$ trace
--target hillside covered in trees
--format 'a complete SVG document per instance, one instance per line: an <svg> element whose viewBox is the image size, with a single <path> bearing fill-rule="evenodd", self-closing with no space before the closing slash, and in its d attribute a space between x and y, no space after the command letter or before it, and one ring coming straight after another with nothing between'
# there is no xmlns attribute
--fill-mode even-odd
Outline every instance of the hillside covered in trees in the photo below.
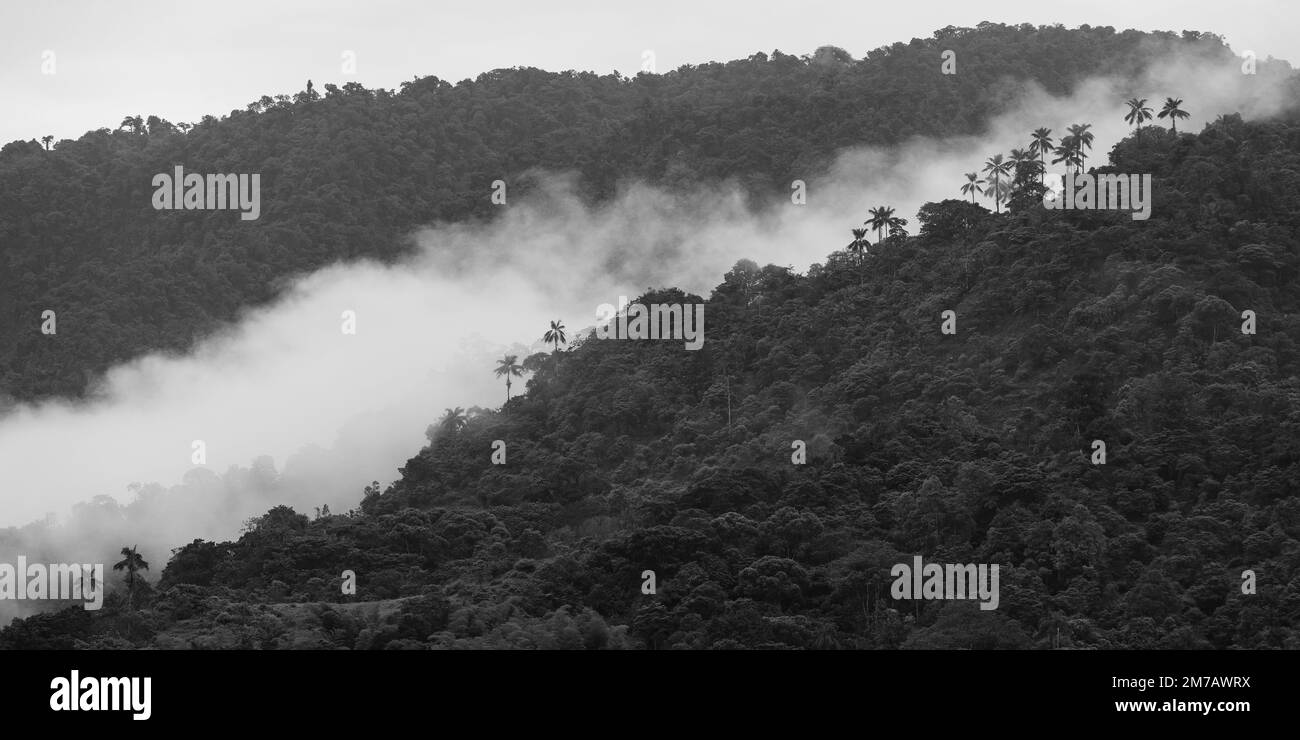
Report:
<svg viewBox="0 0 1300 740"><path fill-rule="evenodd" d="M227 116L174 124L145 113L73 140L39 143L42 132L0 148L0 393L21 400L83 395L88 381L114 364L154 350L183 350L242 311L275 298L285 278L343 259L365 256L389 260L411 249L406 237L421 224L489 218L491 182L505 178L519 194L530 187L520 176L532 168L578 171L583 194L594 201L611 198L621 182L642 179L665 185L735 179L757 199L788 194L790 180L820 170L844 146L896 144L914 135L938 138L977 132L1027 80L1064 95L1090 75L1137 74L1171 50L1235 66L1234 55L1216 36L984 23L974 29L947 27L926 38L869 51L861 60L828 46L805 58L777 52L637 77L505 68L454 84L432 77L415 79L396 90L367 90L356 82L288 95L266 96ZM241 221L222 211L151 210L151 178L181 162L194 172L258 172L266 205L257 222ZM963 61L959 85L935 72L941 50L953 50ZM57 306L61 341L41 341L40 316ZM1290 71L1283 63L1260 62L1260 77Z"/></svg>
<svg viewBox="0 0 1300 740"><path fill-rule="evenodd" d="M99 613L75 608L16 621L0 633L1 647L697 648L1300 648L1300 497L1300 120L1293 115L1262 123L1227 115L1198 133L1148 130L1119 142L1099 171L1150 172L1157 184L1151 219L1137 222L1122 212L1045 210L1026 170L1002 214L957 199L924 206L917 235L885 238L860 255L838 250L803 274L741 260L707 298L664 289L641 297L648 302L707 300L708 338L700 352L683 352L679 343L604 341L587 336L533 364L525 393L461 423L431 424L428 441L387 490L368 489L353 512L310 518L282 506L261 517L236 542L193 542L173 554L157 584L114 596ZM983 612L971 601L897 601L889 597L890 567L920 553L929 561L1001 564L1000 607ZM1126 36L1094 31L1062 36L1079 44L1123 44ZM507 465L489 462L493 439L508 443ZM1105 465L1090 462L1093 439L1108 445ZM343 570L356 573L357 594L340 593ZM957 315L957 334L939 332L945 310ZM796 439L807 443L807 464L791 463ZM1257 314L1257 334L1241 332L1244 310ZM738 66L755 74L779 62L750 60ZM1241 592L1245 569L1258 577L1257 593ZM657 593L642 593L643 571L656 574ZM791 76L824 74L791 60ZM915 126L958 125L921 114ZM731 65L680 75L726 74ZM252 114L220 125L252 125ZM693 160L706 173L713 158Z"/></svg>

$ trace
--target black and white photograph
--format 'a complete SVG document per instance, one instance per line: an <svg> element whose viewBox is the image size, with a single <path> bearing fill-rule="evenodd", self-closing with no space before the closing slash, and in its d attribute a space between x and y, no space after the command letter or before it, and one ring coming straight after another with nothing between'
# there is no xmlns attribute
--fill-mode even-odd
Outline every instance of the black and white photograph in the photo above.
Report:
<svg viewBox="0 0 1300 740"><path fill-rule="evenodd" d="M1286 0L1097 2L594 2L4 0L0 5L0 667L0 707L56 733L67 723L190 730L219 703L224 721L290 728L384 700L396 722L475 703L507 716L518 692L555 718L616 709L636 723L703 716L792 712L800 690L848 713L877 701L939 730L995 726L980 707L1073 727L1243 728L1293 712L1300 645L1300 70L1300 6ZM827 723L778 734L814 738L837 730Z"/></svg>

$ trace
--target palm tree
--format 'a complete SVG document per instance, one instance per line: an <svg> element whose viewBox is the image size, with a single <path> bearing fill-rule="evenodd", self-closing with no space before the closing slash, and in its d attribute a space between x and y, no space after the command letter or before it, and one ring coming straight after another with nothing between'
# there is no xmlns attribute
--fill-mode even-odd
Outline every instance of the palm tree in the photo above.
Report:
<svg viewBox="0 0 1300 740"><path fill-rule="evenodd" d="M1172 132L1177 133L1176 126L1176 120L1180 118L1189 118L1190 114L1180 108L1183 99L1174 99L1168 96L1163 107L1157 116L1160 118L1170 118Z"/></svg>
<svg viewBox="0 0 1300 740"><path fill-rule="evenodd" d="M1132 125L1136 125L1137 136L1140 142L1140 131L1142 122L1148 120L1152 120L1152 109L1146 106L1147 99L1141 99L1133 98L1125 102L1129 107L1129 112L1125 115L1124 120Z"/></svg>
<svg viewBox="0 0 1300 740"><path fill-rule="evenodd" d="M900 220L894 216L895 208L891 207L882 207L880 211L880 216L885 229L886 240L893 235L893 230Z"/></svg>
<svg viewBox="0 0 1300 740"><path fill-rule="evenodd" d="M554 352L558 352L558 345L561 343L567 343L567 339L564 330L565 328L561 320L554 320L550 322L550 329L544 334L543 341L554 344L555 348Z"/></svg>
<svg viewBox="0 0 1300 740"><path fill-rule="evenodd" d="M518 355L505 355L502 360L498 361L498 365L494 371L497 377L504 376L506 380L507 396L507 403L510 399L511 377L522 377L523 369L517 362Z"/></svg>
<svg viewBox="0 0 1300 740"><path fill-rule="evenodd" d="M1053 149L1055 156L1051 164L1064 163L1067 169L1071 166L1081 164L1077 153L1078 141L1074 136L1067 136L1062 138L1058 146Z"/></svg>
<svg viewBox="0 0 1300 740"><path fill-rule="evenodd" d="M1001 177L1006 176L1012 163L1003 160L1003 155L999 153L988 159L985 164L983 171L992 175L994 186L992 191L995 199L995 208L996 212L1000 213L1000 206L1002 190L999 186Z"/></svg>
<svg viewBox="0 0 1300 740"><path fill-rule="evenodd" d="M1009 202L1009 197L1013 189L1012 181L1008 180L1003 180L996 184L995 187L998 192L999 196L1003 202Z"/></svg>
<svg viewBox="0 0 1300 740"><path fill-rule="evenodd" d="M125 558L112 567L116 571L127 570L128 594L133 602L136 585L136 574L138 570L143 569L147 570L150 565L136 552L136 545L129 548L123 547L120 552Z"/></svg>
<svg viewBox="0 0 1300 740"><path fill-rule="evenodd" d="M869 209L869 219L864 221L864 225L876 232L878 243L883 241L881 232L885 227L887 218L884 214L884 206Z"/></svg>
<svg viewBox="0 0 1300 740"><path fill-rule="evenodd" d="M974 203L976 194L983 195L983 190L980 186L987 181L978 178L978 173L973 172L971 173L966 173L967 182L961 186L961 190L962 194L969 194L971 198L971 202Z"/></svg>
<svg viewBox="0 0 1300 740"><path fill-rule="evenodd" d="M1051 136L1051 129L1041 127L1032 132L1032 140L1029 146L1029 151L1038 155L1040 164L1040 173L1045 172L1045 154L1049 151L1054 151L1053 140ZM1040 174L1040 183L1042 183L1042 177Z"/></svg>
<svg viewBox="0 0 1300 740"><path fill-rule="evenodd" d="M861 263L864 254L866 253L869 243L866 237L868 229L864 228L851 228L854 239L846 248L857 256L858 263Z"/></svg>
<svg viewBox="0 0 1300 740"><path fill-rule="evenodd" d="M46 135L41 138L41 140L44 145L47 152L54 137L51 135Z"/></svg>
<svg viewBox="0 0 1300 740"><path fill-rule="evenodd" d="M1088 130L1092 124L1076 124L1067 128L1076 143L1074 154L1075 153L1078 164L1078 171L1082 172L1084 166L1086 162L1086 150L1091 148L1095 136Z"/></svg>
<svg viewBox="0 0 1300 740"><path fill-rule="evenodd" d="M878 243L882 240L880 234L882 229L887 231L889 224L889 219L893 217L894 209L891 207L880 206L869 210L870 218L863 223L870 227L877 233Z"/></svg>
<svg viewBox="0 0 1300 740"><path fill-rule="evenodd" d="M457 407L453 409L446 409L444 416L439 420L439 427L443 430L449 433L455 433L460 431L467 427L468 423L467 415L462 407Z"/></svg>
<svg viewBox="0 0 1300 740"><path fill-rule="evenodd" d="M1036 170L1039 166L1039 161L1031 150L1021 149L1012 149L1007 159L1011 165L1010 170L1013 179L1018 176L1021 166L1026 166Z"/></svg>

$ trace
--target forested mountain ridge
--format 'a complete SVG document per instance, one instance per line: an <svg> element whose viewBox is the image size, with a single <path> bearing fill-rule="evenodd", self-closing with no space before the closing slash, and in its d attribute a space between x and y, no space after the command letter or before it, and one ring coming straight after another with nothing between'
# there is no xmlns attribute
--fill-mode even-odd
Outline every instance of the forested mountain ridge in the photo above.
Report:
<svg viewBox="0 0 1300 740"><path fill-rule="evenodd" d="M83 394L88 380L118 362L155 350L181 350L247 308L274 298L284 279L337 260L363 256L390 259L407 249L403 238L421 224L489 217L491 182L504 178L520 194L529 187L519 176L534 167L580 172L583 194L594 200L612 197L620 181L641 178L663 184L733 178L757 196L788 192L790 179L818 171L843 146L896 143L910 136L941 137L978 132L1011 92L1029 80L1062 95L1090 75L1136 74L1171 50L1234 65L1237 58L1213 35L985 24L975 29L944 28L928 38L876 49L857 62L829 46L806 58L777 53L635 77L521 69L498 70L453 85L433 77L418 78L396 91L366 89L356 83L261 99L223 118L176 125L145 114L45 149L35 141L9 143L0 152L0 390L19 400ZM178 164L193 172L260 172L264 207L257 221L243 221L228 211L152 210L151 177ZM937 71L941 51L951 49L961 58L960 85ZM41 313L58 310L60 342L41 341ZM1261 76L1286 65L1261 62Z"/></svg>
<svg viewBox="0 0 1300 740"><path fill-rule="evenodd" d="M233 543L194 542L174 554L156 589L113 598L101 612L66 611L17 621L0 633L0 646L320 647L977 648L1299 648L1294 615L1300 612L1300 221L1300 120L1249 122L1228 115L1195 134L1151 130L1118 143L1105 170L1153 173L1157 191L1149 221L1107 211L1048 211L1030 197L1012 196L1010 214L955 200L926 204L917 236L886 238L861 259L839 250L803 275L741 261L707 299L708 337L700 352L683 351L679 343L587 339L534 363L526 394L460 425L430 426L429 441L385 492L370 488L353 513L309 519L280 506ZM902 602L890 598L891 566L919 554L929 561L998 563L1002 567L1000 608L983 612L970 601ZM697 300L668 288L642 297L647 303ZM507 442L507 464L490 463L493 439ZM339 592L344 569L357 574L357 595ZM1089 461L1093 439L1108 444L1104 466ZM957 315L957 334L939 332L945 310ZM791 463L795 440L807 442L807 464ZM1257 314L1257 334L1241 332L1244 310ZM655 571L657 593L642 593L643 571ZM1257 593L1241 592L1246 569L1258 577ZM382 601L368 616L352 601Z"/></svg>

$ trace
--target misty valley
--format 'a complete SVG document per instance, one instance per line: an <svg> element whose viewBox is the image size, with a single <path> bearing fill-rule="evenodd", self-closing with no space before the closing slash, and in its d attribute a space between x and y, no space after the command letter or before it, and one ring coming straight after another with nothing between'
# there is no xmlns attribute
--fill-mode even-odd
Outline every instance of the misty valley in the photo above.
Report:
<svg viewBox="0 0 1300 740"><path fill-rule="evenodd" d="M455 83L409 69L397 89L369 88L344 72L278 95L275 81L244 107L181 124L145 111L69 139L42 133L0 147L0 460L6 521L0 523L0 648L16 650L891 650L1300 650L1295 614L1300 597L1300 321L1300 76L1279 58L1249 62L1214 34L986 22L866 50L823 46L808 54L769 53L635 74L501 68ZM112 688L62 671L66 711ZM151 716L166 714L160 677Z"/></svg>

